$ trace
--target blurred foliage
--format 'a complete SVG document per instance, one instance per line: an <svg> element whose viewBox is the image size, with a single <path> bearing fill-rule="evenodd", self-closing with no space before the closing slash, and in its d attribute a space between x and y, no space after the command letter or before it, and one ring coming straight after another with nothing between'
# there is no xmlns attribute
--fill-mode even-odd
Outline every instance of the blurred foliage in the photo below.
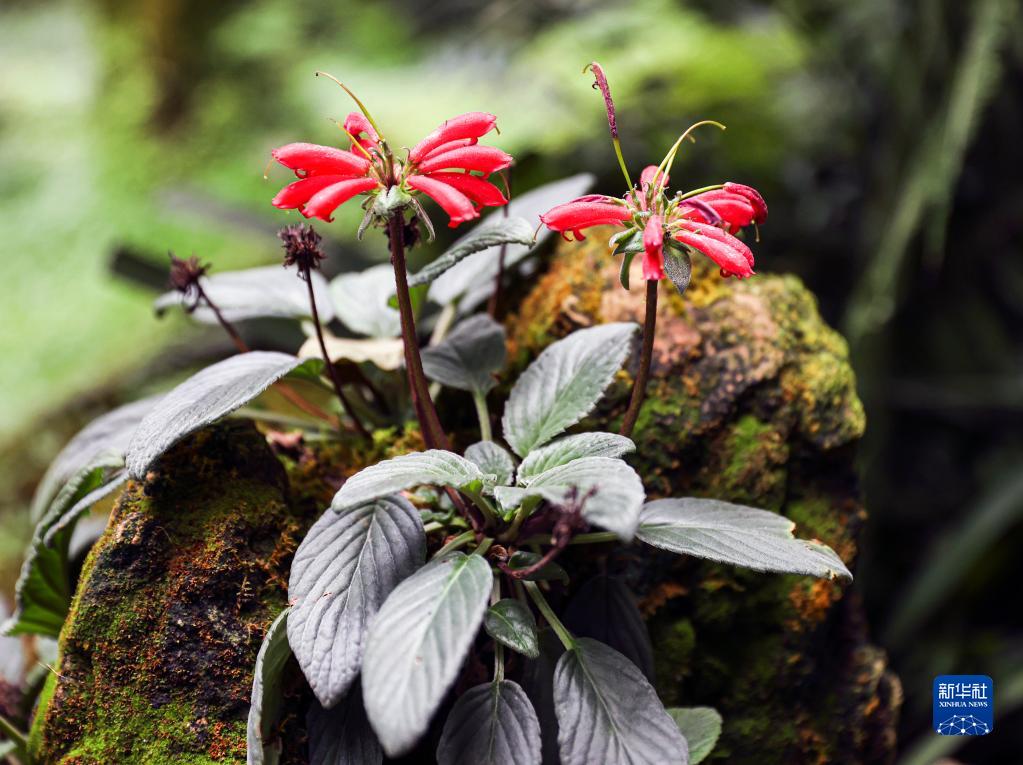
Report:
<svg viewBox="0 0 1023 765"><path fill-rule="evenodd" d="M1018 676L1023 629L1015 591L1023 532L1019 478L1023 465L1023 186L1017 177L1023 153L1023 30L1016 0L773 0L555 0L332 2L154 0L22 1L0 7L0 204L3 395L0 399L0 560L8 586L28 530L21 513L34 481L61 443L88 416L224 348L218 335L179 320L154 321L149 307L168 249L212 261L217 270L276 261L275 227L290 218L267 205L285 175L279 167L262 176L272 146L292 140L339 142L335 120L351 109L340 89L312 72L330 70L359 92L396 144L410 144L448 115L482 108L500 115L498 145L517 155L516 189L584 170L598 173L600 191L620 192L601 102L581 68L593 58L605 64L615 94L626 160L636 169L659 159L678 133L699 118L720 119L729 131L703 133L675 167L674 187L694 187L726 179L756 184L772 205L756 254L762 270L797 272L816 291L825 316L849 333L870 421L864 464L871 521L858 571L871 618L905 683L904 741L927 735L932 675L959 671ZM354 243L354 208L322 232L334 238L332 271L360 268L386 255L378 233ZM968 744L960 756L971 762L1000 762L1012 745L1005 734ZM998 723L1004 732L1021 721L1018 712Z"/></svg>

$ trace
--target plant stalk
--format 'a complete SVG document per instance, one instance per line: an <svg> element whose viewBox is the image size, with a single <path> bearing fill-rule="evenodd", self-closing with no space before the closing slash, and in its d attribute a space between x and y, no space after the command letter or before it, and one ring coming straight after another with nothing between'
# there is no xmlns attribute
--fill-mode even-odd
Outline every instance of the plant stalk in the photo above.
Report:
<svg viewBox="0 0 1023 765"><path fill-rule="evenodd" d="M639 368L632 392L630 403L623 420L619 434L630 438L634 428L645 396L652 360L652 355L655 332L658 294L658 280L648 280L646 292L646 310L643 331L643 337L640 362Z"/></svg>
<svg viewBox="0 0 1023 765"><path fill-rule="evenodd" d="M535 582L524 580L523 584L539 610L567 650L572 650L576 647L571 634L558 618Z"/></svg>
<svg viewBox="0 0 1023 765"><path fill-rule="evenodd" d="M473 397L479 422L481 436L481 440L486 441L493 441L492 429L489 411L485 393L479 392L474 392Z"/></svg>

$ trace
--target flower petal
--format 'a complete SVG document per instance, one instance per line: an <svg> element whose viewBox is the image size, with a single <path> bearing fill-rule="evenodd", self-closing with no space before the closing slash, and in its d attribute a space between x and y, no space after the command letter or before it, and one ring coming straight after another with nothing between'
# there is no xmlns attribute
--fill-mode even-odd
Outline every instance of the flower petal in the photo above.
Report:
<svg viewBox="0 0 1023 765"><path fill-rule="evenodd" d="M615 204L610 201L598 201L591 196L577 199L557 206L540 216L540 220L551 230L560 232L571 231L598 225L621 225L631 217L629 209L621 204Z"/></svg>
<svg viewBox="0 0 1023 765"><path fill-rule="evenodd" d="M343 124L345 131L355 138L363 147L368 149L377 146L379 141L379 137L366 116L358 112L351 112L347 116ZM365 133L365 137L361 136Z"/></svg>
<svg viewBox="0 0 1023 765"><path fill-rule="evenodd" d="M307 143L291 143L273 150L272 155L275 160L297 173L302 172L309 176L330 174L364 176L369 170L370 162L365 158L343 149Z"/></svg>
<svg viewBox="0 0 1023 765"><path fill-rule="evenodd" d="M696 205L701 203L711 208L728 227L732 233L750 224L754 219L755 211L748 199L733 193L722 190L709 191L682 202L681 205L688 208L682 214L685 218L709 224L716 222L709 219L707 214Z"/></svg>
<svg viewBox="0 0 1023 765"><path fill-rule="evenodd" d="M326 187L312 196L301 211L308 217L316 217L330 223L334 219L330 217L336 208L358 194L368 191L380 185L377 180L370 178L357 178L343 180Z"/></svg>
<svg viewBox="0 0 1023 765"><path fill-rule="evenodd" d="M282 209L295 209L307 203L311 197L328 186L350 178L352 176L336 175L320 175L307 178L291 183L280 190L272 201L273 206Z"/></svg>
<svg viewBox="0 0 1023 765"><path fill-rule="evenodd" d="M760 193L753 188L745 185L731 182L726 182L723 186L724 191L736 194L748 200L754 211L754 216L753 221L759 225L766 222L768 215L768 210L766 202Z"/></svg>
<svg viewBox="0 0 1023 765"><path fill-rule="evenodd" d="M460 223L477 218L479 214L469 197L443 181L420 175L410 175L406 180L408 186L429 196L450 216L449 227L457 227Z"/></svg>
<svg viewBox="0 0 1023 765"><path fill-rule="evenodd" d="M496 115L482 112L470 112L452 118L446 121L422 140L410 151L409 158L411 162L417 162L432 150L445 143L461 139L477 139L490 131L496 125Z"/></svg>
<svg viewBox="0 0 1023 765"><path fill-rule="evenodd" d="M426 174L447 169L461 169L489 174L508 167L512 161L512 157L504 152L494 147L476 145L458 148L438 154L432 155L420 162L417 169L420 174Z"/></svg>
<svg viewBox="0 0 1023 765"><path fill-rule="evenodd" d="M665 278L663 267L663 218L659 215L651 215L644 229L643 238L644 249L643 268L643 279L648 280L659 280Z"/></svg>
<svg viewBox="0 0 1023 765"><path fill-rule="evenodd" d="M641 187L646 187L652 182L659 166L649 165L642 172L640 178ZM667 188L670 178L667 174L663 174L663 180L659 185L663 188Z"/></svg>
<svg viewBox="0 0 1023 765"><path fill-rule="evenodd" d="M753 275L754 258L751 250L743 242L717 227L693 221L682 221L683 228L674 234L674 238L690 246L711 258L721 269L724 276L734 275L743 278Z"/></svg>
<svg viewBox="0 0 1023 765"><path fill-rule="evenodd" d="M487 206L501 206L509 202L495 185L477 176L462 173L446 172L431 173L429 178L444 182L456 189L478 205Z"/></svg>

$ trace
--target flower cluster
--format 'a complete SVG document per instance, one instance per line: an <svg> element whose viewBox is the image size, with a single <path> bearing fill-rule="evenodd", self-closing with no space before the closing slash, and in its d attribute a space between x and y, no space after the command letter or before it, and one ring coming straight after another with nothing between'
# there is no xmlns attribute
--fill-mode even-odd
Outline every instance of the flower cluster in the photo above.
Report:
<svg viewBox="0 0 1023 765"><path fill-rule="evenodd" d="M555 207L540 218L547 227L563 234L570 231L579 239L584 238L581 230L595 226L608 225L624 228L610 240L613 246L627 245L630 241L643 245L643 279L656 280L664 278L664 245L677 248L687 246L708 256L720 267L723 276L747 277L753 275L754 257L749 247L733 235L741 228L766 221L768 210L762 197L754 188L736 183L725 183L722 187L690 195L676 194L670 198L666 191L669 176L658 166L649 166L642 173L638 190L634 187L622 198L599 195L588 195Z"/></svg>
<svg viewBox="0 0 1023 765"><path fill-rule="evenodd" d="M486 179L493 173L509 167L513 157L494 147L478 145L479 139L495 128L496 116L482 112L471 112L449 119L412 148L403 160L395 157L370 120L361 113L352 112L341 125L352 142L349 150L307 143L291 143L273 150L272 155L277 162L294 171L299 180L284 187L273 200L274 206L283 209L297 209L305 216L331 221L333 212L341 205L359 195L367 195L367 210L378 199L396 200L397 204L410 203L419 192L434 200L450 218L450 227L479 217L481 207L505 205L508 201L503 193Z"/></svg>

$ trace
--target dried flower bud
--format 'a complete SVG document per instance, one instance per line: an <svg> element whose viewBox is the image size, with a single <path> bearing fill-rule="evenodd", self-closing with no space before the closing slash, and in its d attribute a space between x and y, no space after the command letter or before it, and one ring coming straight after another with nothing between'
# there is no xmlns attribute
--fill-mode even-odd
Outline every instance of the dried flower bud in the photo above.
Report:
<svg viewBox="0 0 1023 765"><path fill-rule="evenodd" d="M203 265L195 255L187 259L179 258L169 252L170 265L169 276L169 287L183 294L187 299L192 301L191 305L185 305L185 309L190 312L196 308L200 297L200 290L199 281L209 269L209 265Z"/></svg>
<svg viewBox="0 0 1023 765"><path fill-rule="evenodd" d="M294 224L282 228L278 233L278 238L282 241L285 252L284 263L285 268L296 264L299 269L299 275L304 279L309 271L319 268L319 264L326 256L320 245L321 237L312 227L305 224Z"/></svg>

